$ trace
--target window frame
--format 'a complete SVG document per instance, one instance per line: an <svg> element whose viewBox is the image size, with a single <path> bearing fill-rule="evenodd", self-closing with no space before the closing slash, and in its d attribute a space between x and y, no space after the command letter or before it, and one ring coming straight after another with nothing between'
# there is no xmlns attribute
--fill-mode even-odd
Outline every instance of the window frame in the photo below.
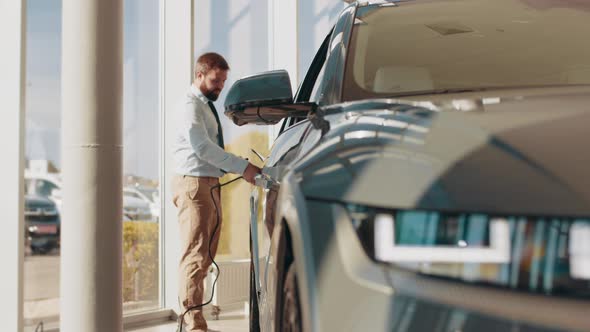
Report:
<svg viewBox="0 0 590 332"><path fill-rule="evenodd" d="M309 101L314 88L318 82L317 82L320 72L325 68L329 45L334 28L332 28L325 38L315 55L303 81L299 87L294 99L295 103L305 102ZM305 119L300 117L288 117L283 121L279 132L279 136L288 129Z"/></svg>

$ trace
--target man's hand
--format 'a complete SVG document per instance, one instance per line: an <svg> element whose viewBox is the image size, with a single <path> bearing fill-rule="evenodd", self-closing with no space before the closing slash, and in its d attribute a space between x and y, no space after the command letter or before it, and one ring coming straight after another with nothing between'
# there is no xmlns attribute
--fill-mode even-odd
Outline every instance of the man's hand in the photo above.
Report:
<svg viewBox="0 0 590 332"><path fill-rule="evenodd" d="M250 163L249 163L245 170L243 174L243 178L248 182L251 184L255 184L255 182L254 177L259 174L261 173L261 169L254 165Z"/></svg>

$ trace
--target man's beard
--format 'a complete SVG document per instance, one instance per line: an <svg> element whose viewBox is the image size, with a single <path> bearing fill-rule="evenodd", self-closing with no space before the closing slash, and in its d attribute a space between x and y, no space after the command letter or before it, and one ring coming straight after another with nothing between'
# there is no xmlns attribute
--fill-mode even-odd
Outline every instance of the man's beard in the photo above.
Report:
<svg viewBox="0 0 590 332"><path fill-rule="evenodd" d="M218 99L219 95L219 93L214 91L209 91L208 93L204 94L206 98L212 101L216 101Z"/></svg>
<svg viewBox="0 0 590 332"><path fill-rule="evenodd" d="M200 88L201 91L206 98L212 101L216 101L218 98L221 91L217 90L207 90L207 89L204 83L203 83Z"/></svg>

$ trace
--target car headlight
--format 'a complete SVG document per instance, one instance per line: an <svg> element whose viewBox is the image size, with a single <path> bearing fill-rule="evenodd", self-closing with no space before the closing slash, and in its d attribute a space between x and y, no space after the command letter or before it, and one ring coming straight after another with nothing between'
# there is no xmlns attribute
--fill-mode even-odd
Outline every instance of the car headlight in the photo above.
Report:
<svg viewBox="0 0 590 332"><path fill-rule="evenodd" d="M590 247L588 240L590 233L590 218L574 216L552 216L500 215L482 213L392 209L381 209L351 204L337 204L344 207L349 220L353 226L368 256L377 262L391 263L423 274L536 292L577 296L587 291L590 278Z"/></svg>
<svg viewBox="0 0 590 332"><path fill-rule="evenodd" d="M27 208L24 213L25 217L27 217L40 216L42 211L41 209L35 209Z"/></svg>
<svg viewBox="0 0 590 332"><path fill-rule="evenodd" d="M510 258L510 225L506 218L479 213L454 213L420 210L396 210L375 208L354 204L345 204L347 214L368 256L377 261L396 263L444 262L451 263L507 263Z"/></svg>
<svg viewBox="0 0 590 332"><path fill-rule="evenodd" d="M43 208L34 208L36 209L29 208L25 209L24 213L25 217L50 217L57 216L58 212L56 208L52 207L47 207Z"/></svg>

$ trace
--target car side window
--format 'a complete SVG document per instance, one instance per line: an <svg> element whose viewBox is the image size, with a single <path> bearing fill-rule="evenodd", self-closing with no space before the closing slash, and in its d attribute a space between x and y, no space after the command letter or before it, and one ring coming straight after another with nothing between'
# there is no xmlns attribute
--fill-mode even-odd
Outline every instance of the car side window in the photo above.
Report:
<svg viewBox="0 0 590 332"><path fill-rule="evenodd" d="M51 196L52 190L57 188L54 184L48 181L44 180L38 180L37 182L37 186L36 191L39 195L48 197Z"/></svg>
<svg viewBox="0 0 590 332"><path fill-rule="evenodd" d="M279 131L279 135L284 132L284 131L286 128L287 124L289 120L289 118L283 118L285 119L281 120L280 130Z"/></svg>
<svg viewBox="0 0 590 332"><path fill-rule="evenodd" d="M314 84L311 94L310 101L317 102L320 100L321 95L322 91L321 86L322 88L323 79L325 72L326 67L326 63L325 61L322 67Z"/></svg>
<svg viewBox="0 0 590 332"><path fill-rule="evenodd" d="M289 117L288 128L296 124L305 119L304 117L291 117L290 119Z"/></svg>
<svg viewBox="0 0 590 332"><path fill-rule="evenodd" d="M332 33L332 30L326 37L323 42L315 56L295 99L296 102L304 102L309 101L313 90L316 89L319 84L320 79L320 73L324 74L323 73L323 68L325 64L328 51L329 44Z"/></svg>
<svg viewBox="0 0 590 332"><path fill-rule="evenodd" d="M291 117L287 117L289 118L284 118L281 123L280 131L279 132L279 136L284 132L295 124L295 118Z"/></svg>
<svg viewBox="0 0 590 332"><path fill-rule="evenodd" d="M332 30L326 37L315 56L302 84L301 84L295 97L295 102L305 102L310 101L310 96L317 93L319 90L321 80L323 76L329 42L331 37ZM286 119L285 119L281 127L279 134L280 135L290 127L306 119L303 117L291 117Z"/></svg>

